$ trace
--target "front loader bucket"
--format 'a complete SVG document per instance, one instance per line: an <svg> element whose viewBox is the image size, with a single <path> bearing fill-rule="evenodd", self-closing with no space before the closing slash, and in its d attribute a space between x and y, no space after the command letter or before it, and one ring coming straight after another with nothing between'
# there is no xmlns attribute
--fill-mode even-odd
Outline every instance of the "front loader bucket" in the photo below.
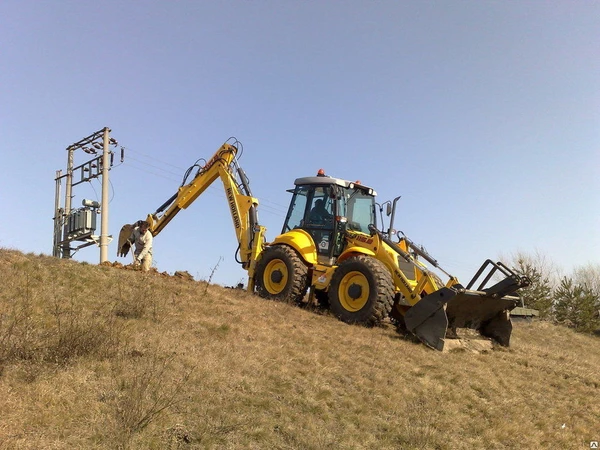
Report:
<svg viewBox="0 0 600 450"><path fill-rule="evenodd" d="M451 287L445 287L425 296L407 311L404 318L408 330L414 334L427 345L437 350L443 350L447 329L450 328L455 334L456 328L470 328L476 330L482 335L493 339L501 345L505 346L509 345L512 327L508 313L519 304L519 298L511 295L520 288L528 286L531 282L525 277L519 277L504 265L487 260L468 285L466 289L459 285ZM502 272L506 277L489 288L484 287L497 271ZM475 290L470 289L489 266L491 270Z"/></svg>
<svg viewBox="0 0 600 450"><path fill-rule="evenodd" d="M509 311L513 309L518 305L519 301L518 297L505 297L499 298L488 295L483 292L466 290L456 295L446 306L446 315L448 320L449 328L454 331L458 328L468 328L476 330L482 335L493 339L503 346L509 346L510 338L512 330L512 325L509 316Z"/></svg>
<svg viewBox="0 0 600 450"><path fill-rule="evenodd" d="M428 295L422 297L420 301L409 309L405 314L404 319L407 329L419 338L426 345L436 350L443 351L444 340L448 326L448 319L445 312L445 304L458 294L456 291L450 288L443 288Z"/></svg>
<svg viewBox="0 0 600 450"><path fill-rule="evenodd" d="M531 282L529 278L518 275L500 262L495 263L490 260L486 260L465 289L460 292L447 306L446 312L451 329L462 328L471 328L479 331L482 335L493 339L503 346L509 346L512 329L512 324L510 320L510 311L518 306L520 299L515 296L510 296L521 288L529 286ZM499 273L505 277L490 287L486 287L491 278Z"/></svg>

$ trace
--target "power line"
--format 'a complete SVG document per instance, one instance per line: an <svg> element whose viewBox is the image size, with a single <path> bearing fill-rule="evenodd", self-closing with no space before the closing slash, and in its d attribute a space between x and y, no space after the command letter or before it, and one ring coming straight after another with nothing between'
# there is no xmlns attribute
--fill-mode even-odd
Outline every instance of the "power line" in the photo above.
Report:
<svg viewBox="0 0 600 450"><path fill-rule="evenodd" d="M166 169L162 166L166 165L185 172L186 169L167 162L155 157L142 152L125 147L122 147L125 149L161 164L161 166L154 165L131 156L128 158L140 163L151 167L154 169L167 173L171 175L178 175L180 174ZM280 204L268 198L261 196L259 199L262 205L268 204L272 205L272 208L287 212L288 206ZM147 173L159 176L153 172L147 172ZM173 178L163 177L161 177L170 180ZM138 168L138 170L144 170L139 168Z"/></svg>
<svg viewBox="0 0 600 450"><path fill-rule="evenodd" d="M137 151L126 147L124 147L124 149L135 153L142 156L160 163L164 165L167 165L185 172L186 169L172 164L168 162L164 161L161 160L153 156L151 156L142 152Z"/></svg>
<svg viewBox="0 0 600 450"><path fill-rule="evenodd" d="M279 210L283 214L287 211L287 207L280 204L269 199L260 197L259 200L262 206L269 207L275 210ZM162 175L153 171L146 170L146 169L133 164L128 165L137 170L172 181L176 182L180 181L168 176ZM162 167L156 166L139 160L135 158L128 158L131 159L142 164L150 167L166 174L173 175L178 175L171 171L163 169ZM219 189L211 185L208 189L209 190Z"/></svg>
<svg viewBox="0 0 600 450"><path fill-rule="evenodd" d="M268 200L265 205L265 201L259 198L260 205L259 206L259 211L269 213L281 217L286 217L287 209L273 202L272 203L276 206L270 206ZM142 172L165 179L171 181L176 182L179 181L172 178L173 177L164 176L160 174L155 172L149 171L144 168L133 165L129 165L129 167ZM211 195L216 196L225 201L226 201L226 197L224 192L216 186L209 186L205 192Z"/></svg>
<svg viewBox="0 0 600 450"><path fill-rule="evenodd" d="M125 149L143 156L147 158L163 165L167 165L185 172L186 169L180 167L161 160L152 156L143 153L132 149L127 148ZM164 167L158 166L141 160L131 156L127 159L130 159L158 170L172 175L178 175L180 174L169 170L164 169ZM259 199L262 205L263 203L271 204L274 209L279 208L287 212L287 205L282 205L269 199L265 197L260 197ZM148 172L146 173L155 174L152 172Z"/></svg>
<svg viewBox="0 0 600 450"><path fill-rule="evenodd" d="M180 181L174 179L170 177L165 176L158 173L149 171L143 168L134 165L130 165L128 166L136 170L152 175L178 183Z"/></svg>
<svg viewBox="0 0 600 450"><path fill-rule="evenodd" d="M179 173L177 173L167 170L162 167L151 164L141 160L137 159L133 157L129 156L128 159L132 160L151 167L162 171L167 173L175 175L179 175Z"/></svg>

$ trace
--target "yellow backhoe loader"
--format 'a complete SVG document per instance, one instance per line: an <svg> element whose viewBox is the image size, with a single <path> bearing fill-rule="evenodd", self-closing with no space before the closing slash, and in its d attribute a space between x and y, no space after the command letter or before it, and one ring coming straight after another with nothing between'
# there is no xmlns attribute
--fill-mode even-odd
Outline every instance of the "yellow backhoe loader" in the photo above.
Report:
<svg viewBox="0 0 600 450"><path fill-rule="evenodd" d="M405 236L401 236L394 242L393 222L397 199L387 203L390 226L386 232L377 228L376 191L362 184L328 176L321 170L315 176L296 179L289 208L280 234L270 243L265 240L265 228L259 224L257 214L258 200L252 196L247 176L238 164L238 152L241 146L237 141L227 141L206 164L191 166L178 192L147 218L152 233L155 237L180 210L186 208L218 178L222 181L239 245L239 262L248 272L248 291L257 293L260 297L295 303L301 303L307 295L326 306L343 322L373 326L389 316L397 325L415 335L429 347L442 351L446 337L455 335L458 328L470 328L504 346L509 345L512 328L509 313L520 301L513 294L520 288L529 285L529 280L516 274L500 262L487 261L465 287L454 277L443 271L435 259ZM118 254L124 257L129 245L127 241L132 225L126 225L120 235ZM433 269L444 273L449 279L443 283ZM191 181L187 180L196 166L197 170Z"/></svg>

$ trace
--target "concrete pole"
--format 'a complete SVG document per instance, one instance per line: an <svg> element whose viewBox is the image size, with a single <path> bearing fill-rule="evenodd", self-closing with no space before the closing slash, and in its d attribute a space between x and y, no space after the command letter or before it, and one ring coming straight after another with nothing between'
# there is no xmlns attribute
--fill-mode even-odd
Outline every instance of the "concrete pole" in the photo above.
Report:
<svg viewBox="0 0 600 450"><path fill-rule="evenodd" d="M70 244L67 240L68 232L68 219L71 211L72 191L74 156L74 148L68 148L68 158L66 178L65 208L62 222L63 224L63 239L64 243L62 249L62 258L71 258L70 249Z"/></svg>
<svg viewBox="0 0 600 450"><path fill-rule="evenodd" d="M56 171L56 175L55 182L56 180L55 195L55 210L54 221L53 244L53 257L60 257L60 246L59 246L61 231L62 211L60 207L60 198L61 182L62 170Z"/></svg>
<svg viewBox="0 0 600 450"><path fill-rule="evenodd" d="M108 260L108 228L109 218L108 214L109 194L109 167L110 163L109 140L109 127L104 127L103 144L102 173L102 189L101 212L101 224L100 247L100 264Z"/></svg>

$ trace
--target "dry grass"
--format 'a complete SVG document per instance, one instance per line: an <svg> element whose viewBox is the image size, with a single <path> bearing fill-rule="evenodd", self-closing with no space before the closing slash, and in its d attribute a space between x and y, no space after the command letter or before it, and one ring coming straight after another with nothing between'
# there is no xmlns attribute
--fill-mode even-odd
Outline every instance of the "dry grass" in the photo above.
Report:
<svg viewBox="0 0 600 450"><path fill-rule="evenodd" d="M541 322L516 324L511 348L479 354L465 352L437 353L398 335L391 326L372 329L346 325L325 314L260 299L242 292L198 282L84 264L0 249L0 312L0 449L140 449L471 449L588 448L591 440L600 440L600 347L598 339Z"/></svg>

